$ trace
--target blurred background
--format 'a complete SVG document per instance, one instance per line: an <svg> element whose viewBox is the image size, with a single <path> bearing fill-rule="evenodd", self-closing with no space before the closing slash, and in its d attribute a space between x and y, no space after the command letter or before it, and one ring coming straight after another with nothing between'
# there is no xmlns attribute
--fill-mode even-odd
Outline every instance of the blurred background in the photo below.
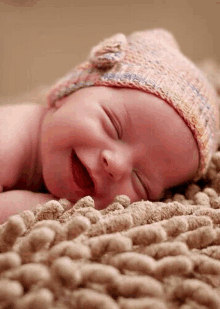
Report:
<svg viewBox="0 0 220 309"><path fill-rule="evenodd" d="M179 0L113 0L109 1L101 0L82 0L78 1L72 0L0 0L0 66L1 70L0 77L0 92L1 102L7 102L8 98L18 96L40 86L49 85L57 78L63 75L78 63L85 60L92 46L98 44L102 39L118 32L128 34L133 31L142 30L157 27L163 27L173 32L184 54L195 62L199 62L206 58L210 58L220 63L219 22L220 0Z"/></svg>

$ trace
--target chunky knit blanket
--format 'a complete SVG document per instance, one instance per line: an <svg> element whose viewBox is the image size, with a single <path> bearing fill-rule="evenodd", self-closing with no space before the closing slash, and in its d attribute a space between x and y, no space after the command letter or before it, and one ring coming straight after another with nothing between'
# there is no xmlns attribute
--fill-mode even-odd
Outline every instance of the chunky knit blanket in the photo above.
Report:
<svg viewBox="0 0 220 309"><path fill-rule="evenodd" d="M205 177L197 183L191 182L168 191L163 199L158 202L142 201L131 204L128 196L117 196L114 202L105 209L100 211L96 210L93 199L88 196L80 200L69 210L70 202L64 199L50 201L44 205L39 204L33 209L10 217L0 228L0 308L11 309L175 309L220 308L220 151L216 151L213 157ZM200 65L216 89L220 91L220 71L218 66L209 60Z"/></svg>

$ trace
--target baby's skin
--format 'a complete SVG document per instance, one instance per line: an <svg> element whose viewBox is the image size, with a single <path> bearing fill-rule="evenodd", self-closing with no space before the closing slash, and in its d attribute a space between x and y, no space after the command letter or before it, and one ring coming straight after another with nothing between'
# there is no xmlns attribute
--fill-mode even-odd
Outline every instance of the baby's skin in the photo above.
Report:
<svg viewBox="0 0 220 309"><path fill-rule="evenodd" d="M89 195L93 197L97 209L103 209L113 201L116 195L127 194L132 202L144 199L154 201L160 199L166 189L185 182L193 177L197 173L199 162L199 154L196 142L190 130L183 120L171 106L163 100L151 94L136 89L105 87L88 87L77 91L59 101L58 107L52 108L31 104L4 106L0 108L0 131L1 137L0 158L1 162L0 183L2 190L0 197L1 209L0 222L4 221L8 216L30 208L39 203L43 203L51 199L64 197L73 202L84 196ZM45 185L48 193L40 192Z"/></svg>

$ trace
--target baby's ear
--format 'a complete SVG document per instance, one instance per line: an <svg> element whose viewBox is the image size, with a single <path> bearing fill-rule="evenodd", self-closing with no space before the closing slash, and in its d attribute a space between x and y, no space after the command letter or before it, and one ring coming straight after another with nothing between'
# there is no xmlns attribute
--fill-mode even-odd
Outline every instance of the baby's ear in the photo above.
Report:
<svg viewBox="0 0 220 309"><path fill-rule="evenodd" d="M62 106L63 106L65 102L64 98L63 100L57 100L53 106L50 106L50 108L57 110L58 109Z"/></svg>
<svg viewBox="0 0 220 309"><path fill-rule="evenodd" d="M57 110L58 109L65 104L66 100L65 101L65 97L64 97L60 99L52 100L50 96L51 96L51 88L47 93L46 95L47 99L47 103L48 109L52 110L51 109Z"/></svg>

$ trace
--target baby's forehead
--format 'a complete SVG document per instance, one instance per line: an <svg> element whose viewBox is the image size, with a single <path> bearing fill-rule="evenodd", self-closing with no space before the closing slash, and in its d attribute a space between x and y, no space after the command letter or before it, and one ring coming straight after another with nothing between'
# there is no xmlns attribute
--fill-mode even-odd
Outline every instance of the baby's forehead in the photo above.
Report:
<svg viewBox="0 0 220 309"><path fill-rule="evenodd" d="M158 116L173 115L177 114L173 108L164 100L153 94L137 89L127 88L105 87L94 87L93 96L100 100L101 103L108 105L108 104L120 109L122 106L131 114L129 115L135 117L138 111L145 112L142 114L143 118L145 114L154 114L152 115L158 114Z"/></svg>
<svg viewBox="0 0 220 309"><path fill-rule="evenodd" d="M182 124L183 120L181 116L177 113L175 109L169 105L169 103L155 95L138 89L127 88L119 87L115 87L95 86L81 89L75 92L75 100L82 100L85 104L85 106L94 106L108 108L121 117L129 119L133 125L138 125L140 119L143 123L144 120L150 122L151 126L158 125L158 120L169 126L169 127Z"/></svg>

